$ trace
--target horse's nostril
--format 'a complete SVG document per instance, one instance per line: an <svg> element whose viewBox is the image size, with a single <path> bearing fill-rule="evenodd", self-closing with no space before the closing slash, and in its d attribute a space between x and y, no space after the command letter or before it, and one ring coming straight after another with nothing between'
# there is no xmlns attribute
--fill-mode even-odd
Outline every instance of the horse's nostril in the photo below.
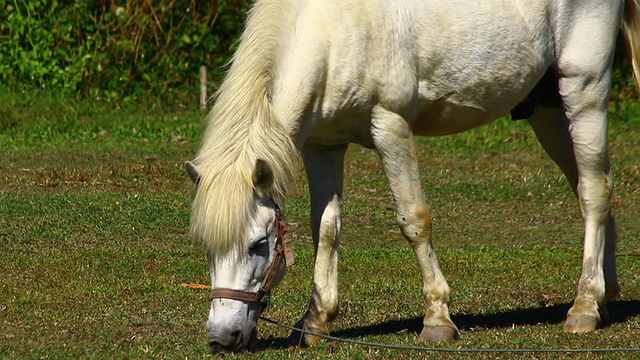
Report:
<svg viewBox="0 0 640 360"><path fill-rule="evenodd" d="M240 350L244 347L241 330L236 330L230 332L223 335L218 334L218 335L214 337L210 337L209 346L212 352L218 354L236 351Z"/></svg>
<svg viewBox="0 0 640 360"><path fill-rule="evenodd" d="M242 349L246 347L246 344L244 344L242 334L240 330L236 330L238 331L233 331L229 336L230 346L234 348L235 349Z"/></svg>

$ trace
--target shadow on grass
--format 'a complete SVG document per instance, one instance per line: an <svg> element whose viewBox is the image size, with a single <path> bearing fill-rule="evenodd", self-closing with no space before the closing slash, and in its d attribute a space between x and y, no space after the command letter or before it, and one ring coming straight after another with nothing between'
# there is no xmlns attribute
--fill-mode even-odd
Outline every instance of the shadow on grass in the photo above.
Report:
<svg viewBox="0 0 640 360"><path fill-rule="evenodd" d="M454 323L463 331L475 328L497 329L502 328L509 328L514 325L519 326L543 324L560 324L565 320L567 312L572 304L567 303L550 306L502 312L491 314L460 314L451 316ZM388 335L402 333L408 333L419 334L422 329L422 317L415 317L406 319L394 320L367 326L344 329L332 332L332 336L342 338L354 338L381 335ZM610 317L610 323L621 323L632 317L640 315L640 300L622 300L620 301L610 301L607 305ZM259 339L257 349L273 348L285 348L291 346L285 338Z"/></svg>

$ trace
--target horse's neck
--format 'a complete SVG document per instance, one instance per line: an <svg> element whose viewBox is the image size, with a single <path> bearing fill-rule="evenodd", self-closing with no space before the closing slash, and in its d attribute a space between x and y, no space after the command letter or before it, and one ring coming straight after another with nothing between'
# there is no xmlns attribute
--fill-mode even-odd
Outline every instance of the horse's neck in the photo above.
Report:
<svg viewBox="0 0 640 360"><path fill-rule="evenodd" d="M280 44L276 52L270 87L270 97L274 112L285 128L291 129L291 137L298 146L302 143L311 126L312 116L312 105L321 94L325 75L326 57L328 53L326 48L327 30L322 28L326 11L326 6L317 6L323 2L304 1L297 4L299 8L287 16L286 22L280 26L281 34Z"/></svg>

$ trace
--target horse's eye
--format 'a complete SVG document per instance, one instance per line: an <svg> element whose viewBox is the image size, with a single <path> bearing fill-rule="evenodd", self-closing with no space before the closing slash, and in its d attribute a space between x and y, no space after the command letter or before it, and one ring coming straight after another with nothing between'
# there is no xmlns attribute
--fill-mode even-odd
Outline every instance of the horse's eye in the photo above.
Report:
<svg viewBox="0 0 640 360"><path fill-rule="evenodd" d="M267 244L268 246L268 241L267 237L265 237L251 244L250 249L249 247L249 252L251 255L255 255L259 254L266 249Z"/></svg>

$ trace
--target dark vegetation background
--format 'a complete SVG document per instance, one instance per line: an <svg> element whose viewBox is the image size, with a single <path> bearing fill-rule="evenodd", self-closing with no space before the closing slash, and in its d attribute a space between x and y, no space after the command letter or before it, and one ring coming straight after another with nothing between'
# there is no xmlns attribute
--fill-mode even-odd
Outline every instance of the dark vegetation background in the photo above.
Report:
<svg viewBox="0 0 640 360"><path fill-rule="evenodd" d="M211 74L210 81L214 84L220 80L224 65L228 62L235 47L234 43L242 28L249 0L129 0L125 1L107 0L2 0L0 8L0 82L14 91L26 88L42 88L76 97L91 97L119 101L128 101L147 96L174 99L196 94L200 65L208 66Z"/></svg>
<svg viewBox="0 0 640 360"><path fill-rule="evenodd" d="M119 102L125 102L146 97L172 101L196 101L198 89L198 69L202 64L209 68L211 88L215 88L235 48L235 42L242 28L250 0L77 0L2 0L0 8L0 84L14 91L22 91L26 88L42 88L78 98L88 97ZM613 100L627 100L635 95L628 64L620 59L616 64ZM619 45L619 55L624 55Z"/></svg>

